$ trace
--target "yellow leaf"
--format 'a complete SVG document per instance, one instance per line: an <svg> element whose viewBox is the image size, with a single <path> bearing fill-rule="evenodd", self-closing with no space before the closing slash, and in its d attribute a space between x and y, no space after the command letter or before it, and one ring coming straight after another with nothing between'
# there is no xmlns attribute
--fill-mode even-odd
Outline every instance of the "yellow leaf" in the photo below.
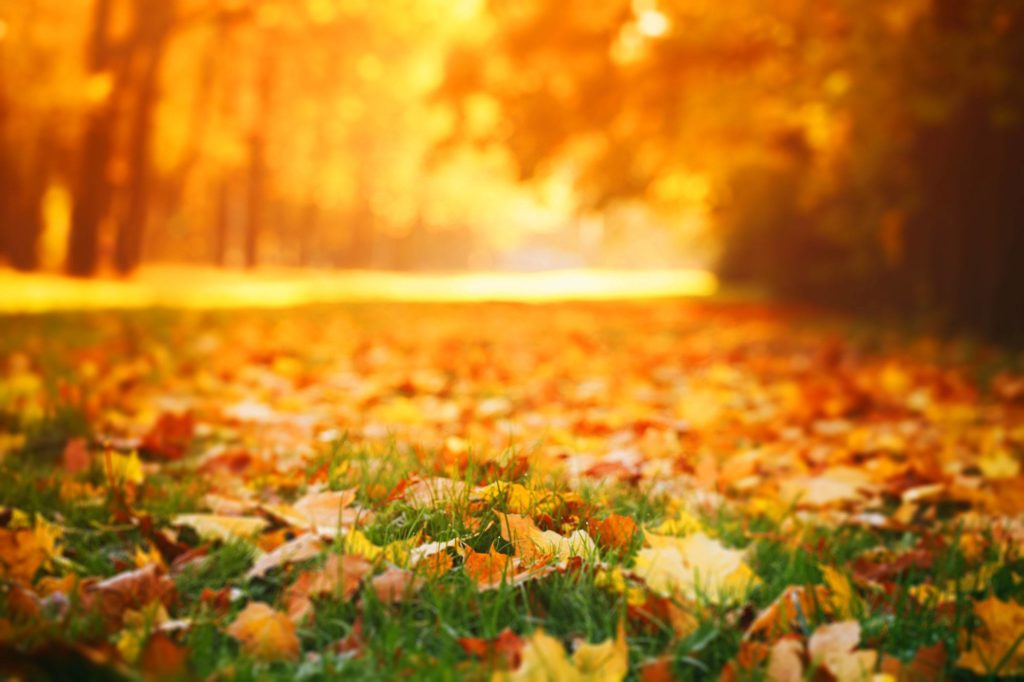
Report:
<svg viewBox="0 0 1024 682"><path fill-rule="evenodd" d="M103 456L104 468L107 480L116 485L126 483L141 484L144 479L144 474L141 461L135 451L126 456L109 450Z"/></svg>
<svg viewBox="0 0 1024 682"><path fill-rule="evenodd" d="M253 602L248 605L227 628L227 634L238 640L243 651L248 655L259 660L268 661L297 659L300 652L300 643L295 631L295 625L286 614L276 611L265 603Z"/></svg>
<svg viewBox="0 0 1024 682"><path fill-rule="evenodd" d="M620 625L618 636L600 643L580 645L570 659L561 643L539 628L525 641L521 656L521 662L517 670L495 672L491 682L619 682L626 677L628 669L628 649L623 629Z"/></svg>
<svg viewBox="0 0 1024 682"><path fill-rule="evenodd" d="M726 548L720 542L698 533L684 538L675 538L646 534L647 541L654 547L642 549L637 555L635 572L644 579L652 590L664 596L681 594L691 599L703 597L713 601L728 601L742 596L759 580L744 560L745 552Z"/></svg>
<svg viewBox="0 0 1024 682"><path fill-rule="evenodd" d="M513 545L516 555L528 564L546 560L564 562L574 556L588 557L593 555L596 548L593 540L585 530L577 530L566 537L552 531L541 531L529 517L513 514L499 515L501 523L501 537Z"/></svg>
<svg viewBox="0 0 1024 682"><path fill-rule="evenodd" d="M257 534L267 527L267 521L260 517L238 517L210 514L180 514L172 518L172 524L178 526L187 526L193 528L201 539L208 541L219 541L226 542L233 539L245 539Z"/></svg>
<svg viewBox="0 0 1024 682"><path fill-rule="evenodd" d="M621 623L615 640L609 639L597 644L590 644L584 643L577 648L573 655L573 662L579 674L581 680L585 682L617 682L625 678L628 671L628 647L625 636L624 628Z"/></svg>
<svg viewBox="0 0 1024 682"><path fill-rule="evenodd" d="M852 585L847 577L831 566L822 566L821 569L827 586L830 592L828 602L836 616L846 619L853 618L854 604L858 601Z"/></svg>
<svg viewBox="0 0 1024 682"><path fill-rule="evenodd" d="M9 577L27 583L31 581L37 571L50 565L51 560L61 555L58 543L62 533L62 528L37 517L33 526L27 527L27 516L18 517L17 509L9 528L0 529L0 576Z"/></svg>
<svg viewBox="0 0 1024 682"><path fill-rule="evenodd" d="M687 535L695 533L703 532L704 528L698 519L687 512L682 511L674 518L667 519L651 530L655 533L665 535Z"/></svg>
<svg viewBox="0 0 1024 682"><path fill-rule="evenodd" d="M1005 448L1000 448L982 454L978 461L978 466L984 476L990 479L998 479L1015 478L1021 473L1021 463Z"/></svg>
<svg viewBox="0 0 1024 682"><path fill-rule="evenodd" d="M493 503L502 498L505 502L504 507L505 511L517 514L525 514L535 510L536 502L533 494L525 487L515 483L497 482L475 490L473 497L489 503Z"/></svg>
<svg viewBox="0 0 1024 682"><path fill-rule="evenodd" d="M974 613L981 622L981 627L972 634L969 649L962 652L956 664L980 675L996 674L1000 676L1012 676L1024 673L1024 642L1020 638L1024 630L1024 607L1014 602L1004 602L993 596L974 605ZM1006 661L998 671L996 668L1005 657Z"/></svg>

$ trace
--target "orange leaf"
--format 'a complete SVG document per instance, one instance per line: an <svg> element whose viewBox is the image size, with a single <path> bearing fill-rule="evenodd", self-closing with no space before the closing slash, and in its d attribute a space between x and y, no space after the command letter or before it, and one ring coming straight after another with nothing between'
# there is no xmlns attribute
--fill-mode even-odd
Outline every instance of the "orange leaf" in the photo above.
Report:
<svg viewBox="0 0 1024 682"><path fill-rule="evenodd" d="M399 568L390 568L383 573L373 578L371 584L376 595L383 603L396 603L402 601L405 597L415 593L423 586L423 580L415 576L412 572Z"/></svg>
<svg viewBox="0 0 1024 682"><path fill-rule="evenodd" d="M293 660L299 657L300 643L296 634L294 623L283 613L276 611L264 603L252 602L241 612L226 630L227 634L238 640L244 653L260 660L268 661L281 660Z"/></svg>
<svg viewBox="0 0 1024 682"><path fill-rule="evenodd" d="M511 579L513 572L512 557L499 553L492 547L487 554L470 551L465 558L464 567L466 572L477 584L479 589L490 589L499 585L503 582Z"/></svg>
<svg viewBox="0 0 1024 682"><path fill-rule="evenodd" d="M590 521L591 530L599 544L606 549L622 550L629 547L639 528L632 518L616 514L612 514L602 521Z"/></svg>

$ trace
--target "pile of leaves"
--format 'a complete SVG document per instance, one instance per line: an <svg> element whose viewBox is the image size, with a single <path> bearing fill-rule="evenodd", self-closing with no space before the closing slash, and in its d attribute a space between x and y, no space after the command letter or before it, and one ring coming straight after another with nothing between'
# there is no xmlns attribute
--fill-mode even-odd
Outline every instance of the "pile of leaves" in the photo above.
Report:
<svg viewBox="0 0 1024 682"><path fill-rule="evenodd" d="M986 679L1024 674L1024 477L1024 378L1007 356L963 345L842 337L848 328L816 324L788 311L754 305L659 303L318 307L281 311L99 313L10 319L0 350L0 672L25 678L299 679L686 680L859 680Z"/></svg>

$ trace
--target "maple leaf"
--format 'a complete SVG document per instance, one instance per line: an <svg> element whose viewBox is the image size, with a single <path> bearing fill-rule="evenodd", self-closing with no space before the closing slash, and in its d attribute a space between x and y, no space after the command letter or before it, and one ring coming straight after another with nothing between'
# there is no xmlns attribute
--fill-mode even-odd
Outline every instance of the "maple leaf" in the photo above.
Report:
<svg viewBox="0 0 1024 682"><path fill-rule="evenodd" d="M767 678L770 682L801 682L804 678L804 668L802 658L804 647L800 640L793 638L787 637L778 640L771 648L766 672Z"/></svg>
<svg viewBox="0 0 1024 682"><path fill-rule="evenodd" d="M404 480L389 497L389 499L401 499L411 506L418 507L437 507L457 501L466 499L469 487L465 482L446 478L426 478L408 482Z"/></svg>
<svg viewBox="0 0 1024 682"><path fill-rule="evenodd" d="M511 580L515 567L514 561L511 556L499 553L492 546L487 553L478 553L474 551L469 551L464 560L464 569L467 574L477 585L480 590L492 589L507 581Z"/></svg>
<svg viewBox="0 0 1024 682"><path fill-rule="evenodd" d="M552 531L542 531L536 526L531 518L514 514L498 515L501 522L501 537L513 545L515 554L527 565L533 565L549 560L561 563L574 556L588 557L593 555L595 547L593 541L585 531L577 530L566 537Z"/></svg>
<svg viewBox="0 0 1024 682"><path fill-rule="evenodd" d="M356 498L356 489L339 491L310 492L291 505L265 505L261 508L268 514L291 527L307 529L326 537L333 537L356 524L358 520L368 521L373 515L365 510L348 508Z"/></svg>
<svg viewBox="0 0 1024 682"><path fill-rule="evenodd" d="M242 651L256 659L264 661L287 660L296 660L300 653L300 643L293 623L286 614L279 612L262 602L251 602L237 616L226 630L227 634L239 641Z"/></svg>
<svg viewBox="0 0 1024 682"><path fill-rule="evenodd" d="M38 570L46 566L60 554L58 543L62 533L60 528L38 517L32 527L16 527L0 528L0 575L24 582L30 583Z"/></svg>
<svg viewBox="0 0 1024 682"><path fill-rule="evenodd" d="M479 638L465 637L458 640L460 645L467 654L482 660L490 665L509 669L518 667L524 642L518 635L509 628L504 628L495 639L488 640Z"/></svg>
<svg viewBox="0 0 1024 682"><path fill-rule="evenodd" d="M864 650L860 651L855 650L860 641L861 630L858 621L848 620L819 626L812 634L808 641L807 649L812 665L821 666L828 670L837 682L859 682L870 679L878 658L877 652Z"/></svg>
<svg viewBox="0 0 1024 682"><path fill-rule="evenodd" d="M863 500L865 493L875 490L876 486L868 474L862 470L850 467L833 467L814 477L803 477L790 479L784 482L780 491L781 498L804 507L826 507Z"/></svg>
<svg viewBox="0 0 1024 682"><path fill-rule="evenodd" d="M816 605L825 600L828 593L823 586L815 586L813 593L803 586L788 586L779 597L757 615L748 628L745 636L748 638L763 634L770 639L779 634L796 630L802 620L807 620L815 613Z"/></svg>
<svg viewBox="0 0 1024 682"><path fill-rule="evenodd" d="M187 678L189 653L187 648L174 642L168 635L161 632L156 632L151 635L143 647L139 656L138 665L148 679L163 680L183 679Z"/></svg>
<svg viewBox="0 0 1024 682"><path fill-rule="evenodd" d="M525 514L542 509L541 498L520 484L500 481L476 489L471 498L490 504L503 500L503 509L509 513L520 514Z"/></svg>
<svg viewBox="0 0 1024 682"><path fill-rule="evenodd" d="M373 590L379 600L384 603L396 603L421 589L424 583L423 579L416 576L410 571L396 567L392 567L371 579L370 583Z"/></svg>
<svg viewBox="0 0 1024 682"><path fill-rule="evenodd" d="M714 601L727 601L741 596L757 582L758 578L744 560L745 552L741 550L730 550L717 541L699 533L683 538L657 536L648 533L645 538L653 547L641 549L636 558L635 573L643 579L652 590L664 596L680 594L692 599L702 596Z"/></svg>
<svg viewBox="0 0 1024 682"><path fill-rule="evenodd" d="M165 413L160 416L156 422L143 438L140 447L146 452L168 460L177 460L183 457L192 439L195 429L194 419L191 413L177 414Z"/></svg>
<svg viewBox="0 0 1024 682"><path fill-rule="evenodd" d="M1004 602L992 596L975 604L973 610L980 623L979 629L975 631L969 641L969 647L964 650L957 661L957 665L982 675L1012 676L1024 673L1024 613L1024 607L1014 602Z"/></svg>
<svg viewBox="0 0 1024 682"><path fill-rule="evenodd" d="M271 570L287 563L303 561L317 556L323 550L323 545L318 536L311 533L301 535L279 546L271 552L257 558L250 570L246 574L247 578L259 577Z"/></svg>
<svg viewBox="0 0 1024 682"><path fill-rule="evenodd" d="M519 666L511 671L497 671L492 677L492 682L618 682L625 678L628 671L628 650L623 628L620 624L617 638L594 644L583 643L578 646L570 659L560 642L540 629L535 630L531 636L523 641Z"/></svg>
<svg viewBox="0 0 1024 682"><path fill-rule="evenodd" d="M91 458L88 450L86 438L71 438L67 442L63 452L63 466L65 471L69 474L77 474L88 470L91 464Z"/></svg>
<svg viewBox="0 0 1024 682"><path fill-rule="evenodd" d="M612 514L600 521L591 521L591 528L598 543L604 548L621 551L629 547L638 531L638 526L632 518L616 514Z"/></svg>
<svg viewBox="0 0 1024 682"><path fill-rule="evenodd" d="M128 455L123 455L108 449L103 456L104 470L107 481L115 487L125 484L141 484L145 478L142 463L136 452L132 452Z"/></svg>
<svg viewBox="0 0 1024 682"><path fill-rule="evenodd" d="M343 600L349 600L356 592L365 576L372 572L372 564L361 556L330 554L322 568L302 572L297 580L285 591L284 601L287 605L289 615L294 621L299 622L312 612L313 607L311 599L319 596L330 595Z"/></svg>
<svg viewBox="0 0 1024 682"><path fill-rule="evenodd" d="M171 524L178 526L187 526L193 528L201 539L209 541L217 541L226 542L233 539L247 539L259 533L267 527L267 521L259 517L229 516L210 514L181 514L171 518Z"/></svg>
<svg viewBox="0 0 1024 682"><path fill-rule="evenodd" d="M96 583L83 586L83 593L87 601L94 604L112 626L120 625L127 612L136 611L157 601L166 605L173 599L175 591L174 583L153 563L142 568L121 573Z"/></svg>

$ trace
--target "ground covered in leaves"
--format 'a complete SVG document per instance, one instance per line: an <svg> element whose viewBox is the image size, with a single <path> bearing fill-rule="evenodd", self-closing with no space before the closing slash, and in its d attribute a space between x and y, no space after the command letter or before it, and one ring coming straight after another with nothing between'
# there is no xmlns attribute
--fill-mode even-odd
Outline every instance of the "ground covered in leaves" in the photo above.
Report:
<svg viewBox="0 0 1024 682"><path fill-rule="evenodd" d="M901 341L755 306L665 302L555 305L397 305L312 307L281 311L95 313L8 317L0 323L0 671L20 678L301 679L686 680L863 680L978 679L1024 675L1024 476L1024 379L1009 357L963 344Z"/></svg>

